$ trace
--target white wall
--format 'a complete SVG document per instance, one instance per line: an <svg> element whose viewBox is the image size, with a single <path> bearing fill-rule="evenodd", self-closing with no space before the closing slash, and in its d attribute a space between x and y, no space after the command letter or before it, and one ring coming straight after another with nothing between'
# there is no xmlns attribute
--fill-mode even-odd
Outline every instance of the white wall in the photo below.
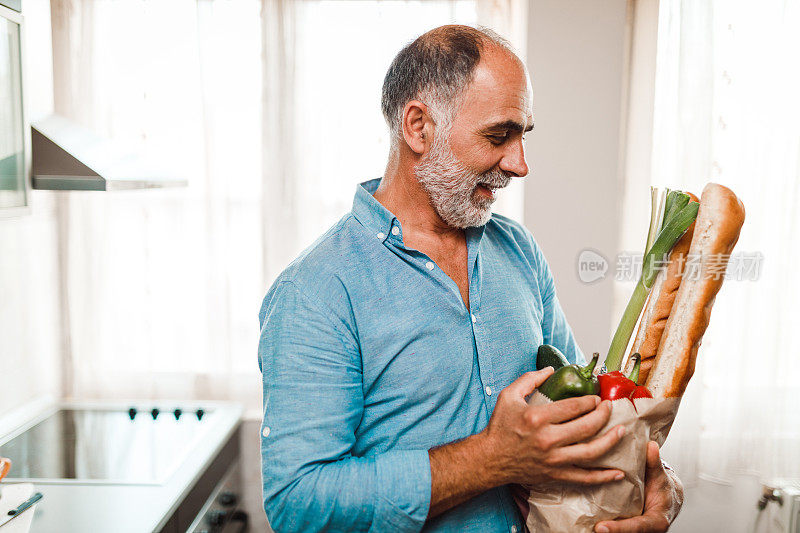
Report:
<svg viewBox="0 0 800 533"><path fill-rule="evenodd" d="M54 215L50 199L34 196L32 214L14 219L0 219L0 358L2 381L0 388L0 416L31 400L47 395L57 396L60 376L57 315L58 299L56 268L56 248Z"/></svg>
<svg viewBox="0 0 800 533"><path fill-rule="evenodd" d="M30 214L12 218L0 218L0 363L2 367L0 387L0 416L31 400L48 395L59 396L60 379L58 302L57 249L54 198L52 193L33 191ZM50 60L50 16L48 0L25 0L22 5L26 24L24 45L36 43L35 51L29 45L24 66L26 81L26 109L29 118L52 110L52 70Z"/></svg>
<svg viewBox="0 0 800 533"><path fill-rule="evenodd" d="M613 270L602 280L589 285L581 282L577 276L576 263L581 249L592 248L611 260L618 250L619 212L622 204L620 194L620 149L623 132L622 115L627 13L626 0L531 0L529 15L528 67L533 83L534 129L529 135L527 157L531 173L527 177L524 220L543 250L553 271L559 298L584 353L600 352L605 355L617 317L612 317Z"/></svg>
<svg viewBox="0 0 800 533"><path fill-rule="evenodd" d="M694 533L700 531L716 531L730 533L752 533L757 511L756 504L761 494L760 484L755 476L742 475L733 480L732 484L721 484L701 479L695 484L685 488L685 502L681 512L670 529L670 533ZM777 516L777 505L773 503L765 510L758 523L757 533L769 531L779 532L775 527L770 527L773 518Z"/></svg>

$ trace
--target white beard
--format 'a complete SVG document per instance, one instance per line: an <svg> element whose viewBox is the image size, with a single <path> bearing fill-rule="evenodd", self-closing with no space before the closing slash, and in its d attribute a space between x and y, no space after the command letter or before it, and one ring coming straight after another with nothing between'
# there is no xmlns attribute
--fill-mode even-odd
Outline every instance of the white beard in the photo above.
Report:
<svg viewBox="0 0 800 533"><path fill-rule="evenodd" d="M491 205L496 201L477 192L477 185L482 184L490 188L501 188L507 186L511 178L497 168L485 173L478 173L470 169L455 157L450 148L446 134L441 134L436 136L428 155L415 167L415 174L423 188L428 194L432 206L445 223L452 227L463 228L481 226L487 223L491 217Z"/></svg>

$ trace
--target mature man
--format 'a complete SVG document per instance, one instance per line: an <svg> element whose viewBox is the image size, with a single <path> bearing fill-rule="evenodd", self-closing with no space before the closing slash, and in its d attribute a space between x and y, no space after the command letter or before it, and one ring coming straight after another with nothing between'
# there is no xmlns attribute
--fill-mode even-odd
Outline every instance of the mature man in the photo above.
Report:
<svg viewBox="0 0 800 533"><path fill-rule="evenodd" d="M621 437L621 428L596 435L609 418L609 404L594 396L566 400L541 407L529 407L524 400L553 370L533 371L537 347L545 342L559 347L572 362L584 359L557 299L550 270L532 235L520 224L490 211L497 190L528 173L522 135L533 127L531 85L524 65L500 37L462 25L434 28L403 49L393 61L384 81L382 107L392 135L392 149L384 177L360 184L351 210L283 272L266 296L261 312L260 364L263 373L264 411L262 450L265 511L276 531L523 531L524 520L514 502L510 485L560 480L589 484L612 482L623 475L617 470L591 470L580 466L611 449ZM664 531L680 509L681 483L661 466L656 445L649 449L645 515L597 525L597 531Z"/></svg>

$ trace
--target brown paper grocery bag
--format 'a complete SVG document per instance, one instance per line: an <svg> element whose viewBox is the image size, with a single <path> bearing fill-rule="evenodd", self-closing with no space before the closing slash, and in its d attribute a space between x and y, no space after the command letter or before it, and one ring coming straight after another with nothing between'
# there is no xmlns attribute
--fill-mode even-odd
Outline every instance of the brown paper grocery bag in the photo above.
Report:
<svg viewBox="0 0 800 533"><path fill-rule="evenodd" d="M634 403L626 399L613 401L610 419L600 434L618 425L624 425L627 431L620 441L610 452L587 466L622 470L626 476L622 480L595 486L554 483L525 488L529 490L526 524L530 532L592 532L596 523L605 520L642 515L644 503L644 480L646 461L646 448L649 441L654 440L661 446L664 442L678 410L680 398L657 399L637 398ZM529 399L530 405L542 405L552 401L537 391Z"/></svg>

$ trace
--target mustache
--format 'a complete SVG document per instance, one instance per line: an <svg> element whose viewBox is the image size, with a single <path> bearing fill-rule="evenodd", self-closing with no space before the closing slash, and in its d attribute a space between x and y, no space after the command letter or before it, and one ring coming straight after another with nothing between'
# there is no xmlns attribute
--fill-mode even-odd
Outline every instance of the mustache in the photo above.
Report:
<svg viewBox="0 0 800 533"><path fill-rule="evenodd" d="M476 184L477 185L483 185L492 188L505 188L510 182L512 178L499 169L494 169L480 176Z"/></svg>

